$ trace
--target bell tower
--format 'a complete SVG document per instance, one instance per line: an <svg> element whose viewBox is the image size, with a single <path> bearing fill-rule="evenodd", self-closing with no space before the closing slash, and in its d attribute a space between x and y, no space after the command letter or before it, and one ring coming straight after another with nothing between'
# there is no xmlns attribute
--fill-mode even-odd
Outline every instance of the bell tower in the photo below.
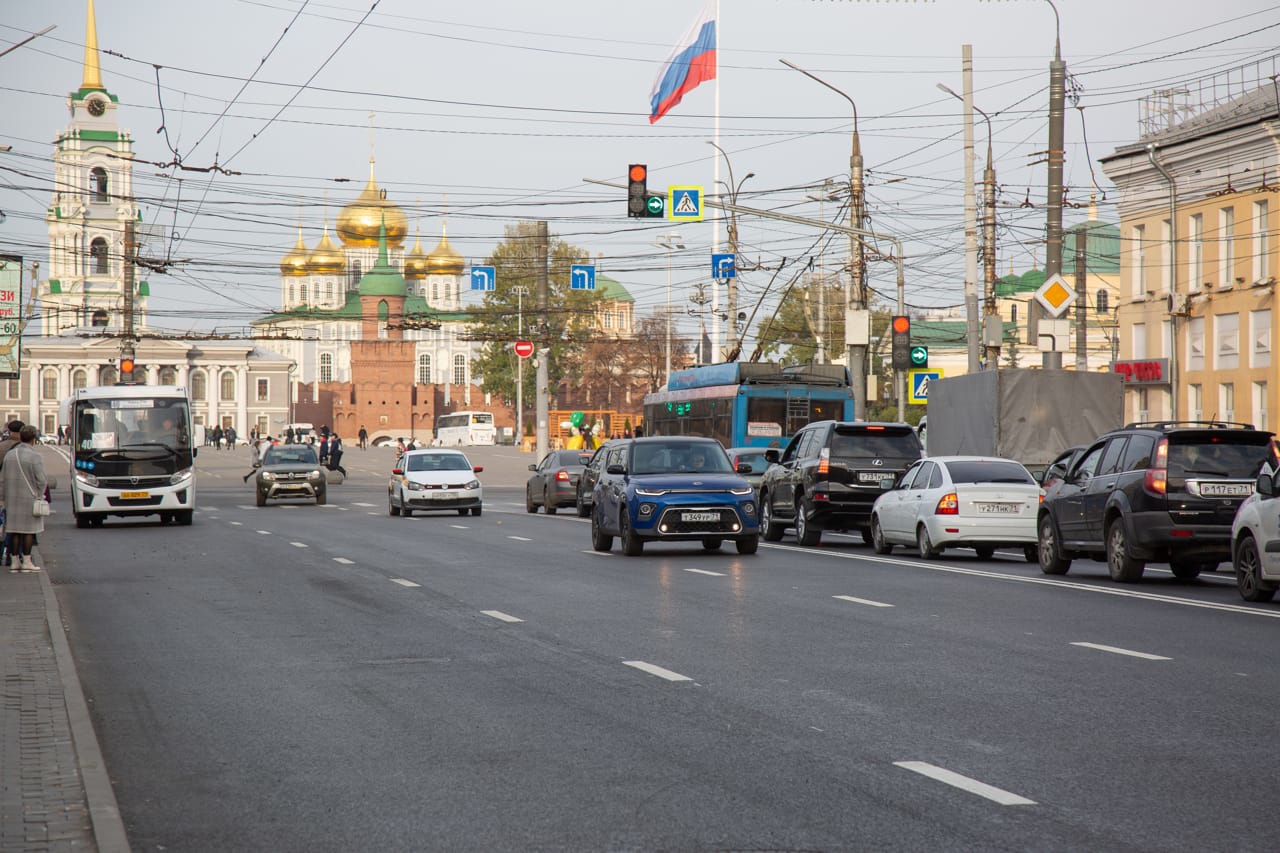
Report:
<svg viewBox="0 0 1280 853"><path fill-rule="evenodd" d="M56 137L54 156L54 192L46 215L50 244L49 278L41 283L42 333L49 336L80 327L122 329L125 280L133 281L135 326L145 326L148 285L135 275L125 276L126 234L136 241L141 212L134 198L132 184L132 136L118 127L118 99L105 88L102 80L93 0L88 0L82 84L67 97L70 125Z"/></svg>

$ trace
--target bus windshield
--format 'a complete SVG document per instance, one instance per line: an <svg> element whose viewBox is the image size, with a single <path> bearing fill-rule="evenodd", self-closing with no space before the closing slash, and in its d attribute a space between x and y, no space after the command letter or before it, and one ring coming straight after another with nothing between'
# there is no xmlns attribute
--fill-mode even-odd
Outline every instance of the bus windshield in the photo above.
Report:
<svg viewBox="0 0 1280 853"><path fill-rule="evenodd" d="M75 451L78 456L113 451L153 449L173 453L189 451L191 447L188 427L189 417L187 401L181 399L147 398L82 399L75 403L76 443Z"/></svg>

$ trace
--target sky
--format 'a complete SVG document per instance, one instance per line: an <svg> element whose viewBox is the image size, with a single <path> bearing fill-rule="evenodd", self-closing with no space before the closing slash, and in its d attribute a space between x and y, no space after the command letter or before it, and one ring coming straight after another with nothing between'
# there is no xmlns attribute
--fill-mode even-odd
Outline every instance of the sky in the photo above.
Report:
<svg viewBox="0 0 1280 853"><path fill-rule="evenodd" d="M546 219L552 233L596 257L598 272L623 282L642 317L666 305L668 268L673 304L692 310L695 284L707 285L716 224L626 218L625 192L586 181L624 182L628 163L648 164L650 188L694 184L714 194L716 83L704 83L656 124L649 121L649 96L657 70L703 7L703 0L615 3L581 0L377 0L96 0L103 83L120 100L120 123L135 139L135 192L156 234L144 253L179 260L169 275L149 275L153 328L233 333L279 304L279 259L292 247L301 223L309 247L364 186L372 146L378 181L431 250L446 220L450 243L470 262L481 263L517 220ZM964 108L936 84L962 91L961 46L972 45L974 103L988 115L998 185L998 274L1043 268L1049 64L1055 40L1055 10L1047 0L720 0L719 137L743 205L825 220L848 215L835 186L848 180L852 117L848 100L779 62L784 58L822 78L856 102L871 229L904 241L907 307L914 312L964 304ZM1116 194L1097 161L1139 137L1140 100L1158 89L1187 88L1200 104L1206 81L1271 82L1280 7L1261 0L1057 0L1062 54L1071 76L1066 122L1067 227L1084 219L1093 195L1100 220L1116 222ZM52 142L69 121L65 99L82 81L86 0L0 1L0 51L52 24L55 30L0 57L0 171L0 250L47 262L46 208L52 192ZM746 216L740 220L739 308L766 319L784 283L806 269L837 271L848 253L847 239L806 227ZM896 300L894 263L872 262L870 286L891 305ZM987 124L977 115L978 179L985 156ZM672 232L684 250L656 245ZM202 171L215 163L237 175Z"/></svg>

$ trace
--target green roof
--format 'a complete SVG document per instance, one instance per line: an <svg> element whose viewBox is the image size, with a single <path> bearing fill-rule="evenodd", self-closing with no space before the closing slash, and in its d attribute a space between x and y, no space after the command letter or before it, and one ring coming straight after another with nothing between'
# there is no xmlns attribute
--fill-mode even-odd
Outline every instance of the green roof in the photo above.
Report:
<svg viewBox="0 0 1280 853"><path fill-rule="evenodd" d="M596 279L596 292L599 297L605 300L612 301L634 302L634 298L624 286L616 280L606 276L597 274Z"/></svg>
<svg viewBox="0 0 1280 853"><path fill-rule="evenodd" d="M384 220L379 233L379 251L375 265L360 279L358 293L363 296L407 296L407 286L403 275L389 264L384 215Z"/></svg>
<svg viewBox="0 0 1280 853"><path fill-rule="evenodd" d="M1062 256L1062 274L1066 276L1075 274L1075 234L1082 230L1086 232L1085 259L1086 272L1096 274L1118 274L1120 270L1120 231L1118 226L1096 220L1091 220L1065 229Z"/></svg>
<svg viewBox="0 0 1280 853"><path fill-rule="evenodd" d="M967 319L949 320L933 320L913 318L911 324L911 343L935 347L939 349L967 346ZM1017 337L1017 324L1010 321L1004 321L1004 340Z"/></svg>
<svg viewBox="0 0 1280 853"><path fill-rule="evenodd" d="M107 95L110 100L114 103L119 103L118 97L110 93L104 88L82 88L71 94L72 99L77 100L83 100L88 94L97 92Z"/></svg>
<svg viewBox="0 0 1280 853"><path fill-rule="evenodd" d="M293 320L328 321L358 321L364 316L358 291L348 291L344 305L335 309L326 309L301 307L280 312L274 312L251 322L251 325L257 326ZM466 312L444 312L431 308L422 296L410 294L406 299L404 305L404 312L406 317L418 317L444 322L470 322L476 319Z"/></svg>

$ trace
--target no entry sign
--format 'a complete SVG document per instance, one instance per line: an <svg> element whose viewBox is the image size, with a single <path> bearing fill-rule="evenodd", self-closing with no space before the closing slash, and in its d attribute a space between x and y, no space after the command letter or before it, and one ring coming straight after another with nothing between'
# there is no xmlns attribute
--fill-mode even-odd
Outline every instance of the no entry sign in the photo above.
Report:
<svg viewBox="0 0 1280 853"><path fill-rule="evenodd" d="M526 358L533 354L534 350L534 346L532 342L528 341L518 341L514 343L514 350L517 355L522 358Z"/></svg>

